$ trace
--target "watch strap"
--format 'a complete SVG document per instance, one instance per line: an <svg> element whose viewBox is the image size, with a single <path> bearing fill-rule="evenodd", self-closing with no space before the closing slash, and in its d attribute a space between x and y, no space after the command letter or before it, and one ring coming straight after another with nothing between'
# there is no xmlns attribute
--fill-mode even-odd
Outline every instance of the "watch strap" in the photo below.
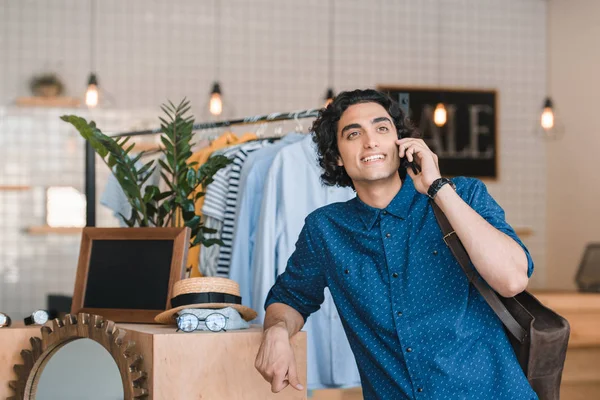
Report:
<svg viewBox="0 0 600 400"><path fill-rule="evenodd" d="M27 325L31 325L35 324L35 323L33 319L33 315L31 315L25 318L24 319L24 324Z"/></svg>
<svg viewBox="0 0 600 400"><path fill-rule="evenodd" d="M443 177L442 177L433 181L429 188L428 189L427 194L430 199L433 200L439 191L444 185L449 184L455 189L456 188L454 184L450 179Z"/></svg>

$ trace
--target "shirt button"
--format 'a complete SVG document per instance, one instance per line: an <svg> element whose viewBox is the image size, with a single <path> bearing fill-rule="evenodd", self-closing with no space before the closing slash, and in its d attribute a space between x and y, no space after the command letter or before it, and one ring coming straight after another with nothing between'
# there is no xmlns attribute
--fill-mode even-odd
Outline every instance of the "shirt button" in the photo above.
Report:
<svg viewBox="0 0 600 400"><path fill-rule="evenodd" d="M398 313L397 311L397 315L399 316L402 316L403 314L403 313L399 311Z"/></svg>
<svg viewBox="0 0 600 400"><path fill-rule="evenodd" d="M349 274L350 270L349 272L349 269L347 269L343 272L345 272L345 274Z"/></svg>
<svg viewBox="0 0 600 400"><path fill-rule="evenodd" d="M423 388L418 388L417 391L420 392L418 393L423 392Z"/></svg>
<svg viewBox="0 0 600 400"><path fill-rule="evenodd" d="M386 239L387 238L391 237L391 234L390 233L386 233L385 237L386 235Z"/></svg>
<svg viewBox="0 0 600 400"><path fill-rule="evenodd" d="M398 276L398 273L394 273L391 275L395 278L399 277Z"/></svg>
<svg viewBox="0 0 600 400"><path fill-rule="evenodd" d="M405 350L410 353L411 352L413 351L411 347L409 347Z"/></svg>
<svg viewBox="0 0 600 400"><path fill-rule="evenodd" d="M434 250L433 253L433 255L438 255L438 251L436 250Z"/></svg>
<svg viewBox="0 0 600 400"><path fill-rule="evenodd" d="M387 211L384 210L383 213L383 215L387 215Z"/></svg>

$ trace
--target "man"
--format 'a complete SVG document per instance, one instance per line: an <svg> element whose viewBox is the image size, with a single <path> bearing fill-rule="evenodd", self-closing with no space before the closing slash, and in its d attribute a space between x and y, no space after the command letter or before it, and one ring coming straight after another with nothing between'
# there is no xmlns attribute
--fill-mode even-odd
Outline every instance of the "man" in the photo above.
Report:
<svg viewBox="0 0 600 400"><path fill-rule="evenodd" d="M329 287L360 370L364 399L537 399L518 363L500 321L466 277L444 242L430 203L428 193L445 214L465 247L480 277L502 296L509 297L525 290L534 265L527 250L505 220L503 211L488 193L484 184L477 179L461 177L442 181L437 157L407 124L397 104L381 93L371 90L343 92L318 116L313 127L319 152L319 162L324 171L322 178L325 184L354 187L357 197L345 203L336 203L320 208L308 216L285 272L279 276L267 299L263 339L256 361L256 367L277 393L290 384L298 390L304 389L297 377L296 365L289 339L301 329L308 316L319 308L325 286ZM400 166L403 158L421 167L415 171Z"/></svg>

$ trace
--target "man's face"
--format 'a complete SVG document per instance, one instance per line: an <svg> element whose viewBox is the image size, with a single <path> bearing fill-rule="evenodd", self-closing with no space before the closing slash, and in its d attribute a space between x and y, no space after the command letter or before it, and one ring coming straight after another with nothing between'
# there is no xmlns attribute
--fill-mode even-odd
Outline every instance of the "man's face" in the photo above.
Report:
<svg viewBox="0 0 600 400"><path fill-rule="evenodd" d="M370 102L352 105L345 110L338 123L337 139L340 156L338 160L338 165L343 166L357 188L373 182L390 179L396 179L400 163L396 141L398 139L396 130L391 117L383 106L377 103Z"/></svg>

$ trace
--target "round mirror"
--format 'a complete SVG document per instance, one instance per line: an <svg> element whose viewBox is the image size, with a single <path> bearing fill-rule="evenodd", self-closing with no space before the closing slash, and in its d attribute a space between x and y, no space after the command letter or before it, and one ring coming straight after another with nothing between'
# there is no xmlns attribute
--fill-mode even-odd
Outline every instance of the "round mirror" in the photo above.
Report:
<svg viewBox="0 0 600 400"><path fill-rule="evenodd" d="M57 399L70 400L80 399L97 400L115 400L124 398L124 391L119 368L110 353L100 344L90 339L85 338L71 341L54 352L42 371L35 391L35 400L53 400Z"/></svg>
<svg viewBox="0 0 600 400"><path fill-rule="evenodd" d="M127 339L128 331L116 327L115 323L97 315L82 313L76 315L68 315L62 320L56 319L41 328L41 337L30 337L31 349L23 349L20 353L24 364L15 364L13 368L18 378L7 383L14 392L14 399L42 400L51 399L133 399L144 398L149 395L147 387L147 375L141 368L144 357L135 351L135 342Z"/></svg>

